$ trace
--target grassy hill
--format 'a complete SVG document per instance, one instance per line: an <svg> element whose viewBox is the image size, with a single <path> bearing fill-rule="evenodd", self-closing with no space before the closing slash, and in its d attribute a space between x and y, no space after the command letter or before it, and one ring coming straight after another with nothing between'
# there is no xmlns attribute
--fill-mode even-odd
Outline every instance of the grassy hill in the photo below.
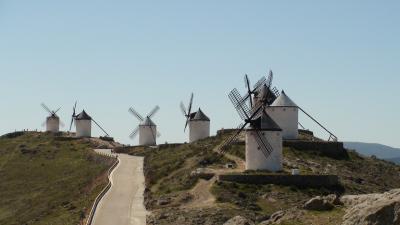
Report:
<svg viewBox="0 0 400 225"><path fill-rule="evenodd" d="M331 174L338 175L343 187L335 189L326 189L300 188L292 186L266 185L250 185L218 181L214 178L207 180L192 175L198 168L215 174L235 172L243 166L241 162L244 158L244 142L232 146L229 155L221 156L214 151L227 135L213 137L191 144L173 145L157 148L126 148L118 150L135 155L145 156L146 196L146 207L152 211L154 216L150 219L149 224L222 224L230 218L236 215L241 215L259 223L268 218L276 211L301 207L308 200L316 195L339 194L357 194L377 192L381 192L400 187L399 167L391 163L378 159L361 156L353 151L349 151L349 158L333 159L311 151L301 151L295 148L284 148L284 173L288 173L291 168L300 168L301 174ZM306 211L302 212L300 220L288 221L288 224L340 224L344 211L339 208L333 211L325 212L318 212ZM236 168L232 169L225 169L224 165L228 162L233 163Z"/></svg>
<svg viewBox="0 0 400 225"><path fill-rule="evenodd" d="M89 210L96 196L107 183L106 171L114 161L98 155L93 152L90 143L82 139L75 139L63 137L57 137L51 134L32 132L22 133L11 134L0 137L0 224L5 225L43 225L64 225L78 225L82 215Z"/></svg>

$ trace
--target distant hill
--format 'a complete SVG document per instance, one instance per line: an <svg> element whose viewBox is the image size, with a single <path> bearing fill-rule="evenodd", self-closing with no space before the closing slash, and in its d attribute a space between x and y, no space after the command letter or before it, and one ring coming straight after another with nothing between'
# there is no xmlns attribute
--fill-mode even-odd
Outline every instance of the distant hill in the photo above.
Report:
<svg viewBox="0 0 400 225"><path fill-rule="evenodd" d="M348 149L353 149L357 151L359 153L363 155L368 156L374 155L379 158L381 159L385 159L396 163L400 163L400 149L380 144L373 143L351 142L344 142L344 146Z"/></svg>

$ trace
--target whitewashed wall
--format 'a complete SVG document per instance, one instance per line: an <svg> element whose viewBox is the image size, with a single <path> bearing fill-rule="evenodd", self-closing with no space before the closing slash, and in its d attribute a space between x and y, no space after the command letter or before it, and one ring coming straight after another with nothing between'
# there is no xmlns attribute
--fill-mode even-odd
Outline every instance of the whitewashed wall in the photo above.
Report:
<svg viewBox="0 0 400 225"><path fill-rule="evenodd" d="M189 141L190 143L206 138L210 136L210 121L203 121L196 120L192 121L189 121Z"/></svg>
<svg viewBox="0 0 400 225"><path fill-rule="evenodd" d="M46 122L46 131L55 133L59 132L59 127L60 123L59 118L55 117L47 117Z"/></svg>
<svg viewBox="0 0 400 225"><path fill-rule="evenodd" d="M276 107L272 106L266 108L266 113L279 125L282 130L282 135L283 139L297 139L298 137L298 108L296 107Z"/></svg>
<svg viewBox="0 0 400 225"><path fill-rule="evenodd" d="M157 132L157 127L155 126L139 126L139 145L148 146L155 146L156 144L156 138L153 136L156 136Z"/></svg>
<svg viewBox="0 0 400 225"><path fill-rule="evenodd" d="M281 131L262 131L262 132L274 150L271 153L268 158L265 157L261 150L258 149L258 144L255 138L255 131L247 130L246 133L246 149L245 153L246 161L246 170L266 170L274 172L282 170L282 158L283 160L282 151L282 136Z"/></svg>
<svg viewBox="0 0 400 225"><path fill-rule="evenodd" d="M75 120L76 128L76 137L91 137L91 120Z"/></svg>

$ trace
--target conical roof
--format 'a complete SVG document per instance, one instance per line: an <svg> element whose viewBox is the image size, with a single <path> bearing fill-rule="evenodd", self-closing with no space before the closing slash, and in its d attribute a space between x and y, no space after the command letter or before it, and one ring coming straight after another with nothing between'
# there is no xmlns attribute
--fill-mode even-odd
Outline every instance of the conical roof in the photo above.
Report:
<svg viewBox="0 0 400 225"><path fill-rule="evenodd" d="M252 125L252 128L255 129L265 130L274 131L282 131L281 127L266 113L264 113L259 117L258 117Z"/></svg>
<svg viewBox="0 0 400 225"><path fill-rule="evenodd" d="M156 126L156 124L148 117L146 117L140 124L140 126Z"/></svg>
<svg viewBox="0 0 400 225"><path fill-rule="evenodd" d="M286 95L284 91L282 91L280 96L277 98L275 100L271 105L271 106L280 107L297 107L297 105Z"/></svg>
<svg viewBox="0 0 400 225"><path fill-rule="evenodd" d="M82 112L75 117L75 120L92 120L92 119L85 111L84 109Z"/></svg>
<svg viewBox="0 0 400 225"><path fill-rule="evenodd" d="M60 118L54 113L51 114L51 115L46 118Z"/></svg>
<svg viewBox="0 0 400 225"><path fill-rule="evenodd" d="M197 112L196 112L194 116L191 120L194 121L210 121L210 119L204 114L200 108L199 108Z"/></svg>

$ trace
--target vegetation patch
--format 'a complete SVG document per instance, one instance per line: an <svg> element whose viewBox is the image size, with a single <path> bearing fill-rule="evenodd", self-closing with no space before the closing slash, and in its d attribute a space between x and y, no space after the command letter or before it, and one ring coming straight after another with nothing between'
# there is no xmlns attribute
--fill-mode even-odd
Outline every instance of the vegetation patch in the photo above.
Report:
<svg viewBox="0 0 400 225"><path fill-rule="evenodd" d="M90 144L83 140L68 138L60 139L54 135L47 133L30 132L16 135L6 135L0 138L0 175L1 179L0 186L0 224L8 225L33 224L79 224L79 222L90 209L94 200L97 195L107 183L106 171L113 164L113 159L107 158L94 153L91 149Z"/></svg>

